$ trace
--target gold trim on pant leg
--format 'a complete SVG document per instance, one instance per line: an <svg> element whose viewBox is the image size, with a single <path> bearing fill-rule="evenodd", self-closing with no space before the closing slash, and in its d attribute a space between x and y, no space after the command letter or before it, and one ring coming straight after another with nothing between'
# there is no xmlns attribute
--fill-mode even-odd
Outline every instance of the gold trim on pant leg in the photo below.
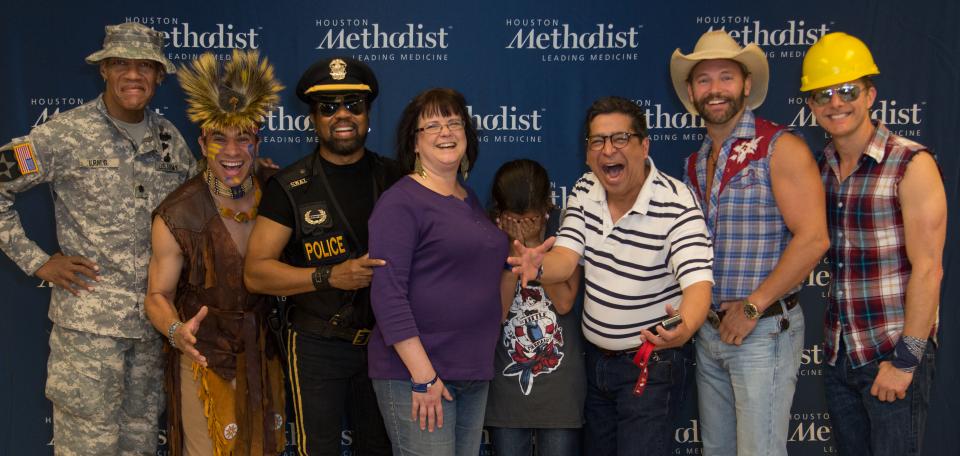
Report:
<svg viewBox="0 0 960 456"><path fill-rule="evenodd" d="M294 407L296 430L296 439L297 451L300 456L308 456L303 415L302 401L297 363L296 348L296 332L288 328L288 365L291 387L292 403Z"/></svg>

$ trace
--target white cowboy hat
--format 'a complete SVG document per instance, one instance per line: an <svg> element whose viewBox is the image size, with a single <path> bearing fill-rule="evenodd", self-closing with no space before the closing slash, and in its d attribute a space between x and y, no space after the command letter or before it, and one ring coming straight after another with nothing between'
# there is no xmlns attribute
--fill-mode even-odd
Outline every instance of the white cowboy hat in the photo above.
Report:
<svg viewBox="0 0 960 456"><path fill-rule="evenodd" d="M702 60L727 59L738 62L745 66L752 80L752 84L750 92L746 99L746 106L750 109L754 109L762 104L767 94L769 78L769 67L765 54L756 44L752 43L742 48L725 30L715 30L704 33L697 42L692 53L685 55L681 53L679 48L675 50L671 57L670 64L671 79L676 93L687 110L691 113L698 114L696 108L687 91L687 79L692 69Z"/></svg>

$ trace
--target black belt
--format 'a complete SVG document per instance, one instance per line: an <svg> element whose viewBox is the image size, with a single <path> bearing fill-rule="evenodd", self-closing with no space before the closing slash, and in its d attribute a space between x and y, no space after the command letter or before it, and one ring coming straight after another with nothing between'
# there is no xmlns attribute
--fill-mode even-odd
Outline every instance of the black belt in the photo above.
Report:
<svg viewBox="0 0 960 456"><path fill-rule="evenodd" d="M760 318L765 318L780 315L784 312L784 308L788 311L799 305L799 293L794 293L776 301L765 309ZM718 327L725 315L726 311L722 310L715 311L710 310L707 317L708 321L716 328ZM782 303L784 305L778 305Z"/></svg>
<svg viewBox="0 0 960 456"><path fill-rule="evenodd" d="M601 355L605 357L613 357L626 355L627 356L632 356L639 350L640 346L634 347L629 349L621 350L609 350L596 346L596 348ZM660 357L655 350L651 355L649 361L652 362L660 361Z"/></svg>
<svg viewBox="0 0 960 456"><path fill-rule="evenodd" d="M350 342L354 345L363 346L368 344L371 330L365 328L359 329L343 326L339 318L335 317L329 320L321 318L302 312L295 312L292 319L300 328L301 332L310 335L317 335L327 338L336 338Z"/></svg>

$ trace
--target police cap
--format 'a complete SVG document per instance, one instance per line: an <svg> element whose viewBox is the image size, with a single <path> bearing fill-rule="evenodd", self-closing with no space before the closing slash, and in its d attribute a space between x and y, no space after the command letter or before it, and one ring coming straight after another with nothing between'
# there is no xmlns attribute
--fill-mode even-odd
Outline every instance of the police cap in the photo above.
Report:
<svg viewBox="0 0 960 456"><path fill-rule="evenodd" d="M371 68L364 63L348 57L333 57L315 62L302 75L297 85L296 91L299 98L306 103L310 104L324 96L352 93L368 93L368 102L372 102L378 94L378 82Z"/></svg>

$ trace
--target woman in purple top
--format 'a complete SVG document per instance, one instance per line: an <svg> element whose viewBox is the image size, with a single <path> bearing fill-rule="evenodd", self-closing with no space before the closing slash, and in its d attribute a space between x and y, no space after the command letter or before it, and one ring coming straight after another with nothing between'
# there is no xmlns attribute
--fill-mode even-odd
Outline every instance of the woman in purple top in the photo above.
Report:
<svg viewBox="0 0 960 456"><path fill-rule="evenodd" d="M476 160L478 140L462 95L452 89L430 89L416 96L405 109L397 129L397 160L409 173L379 198L369 222L369 256L387 262L374 272L370 297L377 322L369 344L369 371L395 454L475 456L479 451L488 385L493 376L493 357L499 331L500 309L499 285L508 248L506 236L489 221L474 192L464 186L458 175L465 177Z"/></svg>

